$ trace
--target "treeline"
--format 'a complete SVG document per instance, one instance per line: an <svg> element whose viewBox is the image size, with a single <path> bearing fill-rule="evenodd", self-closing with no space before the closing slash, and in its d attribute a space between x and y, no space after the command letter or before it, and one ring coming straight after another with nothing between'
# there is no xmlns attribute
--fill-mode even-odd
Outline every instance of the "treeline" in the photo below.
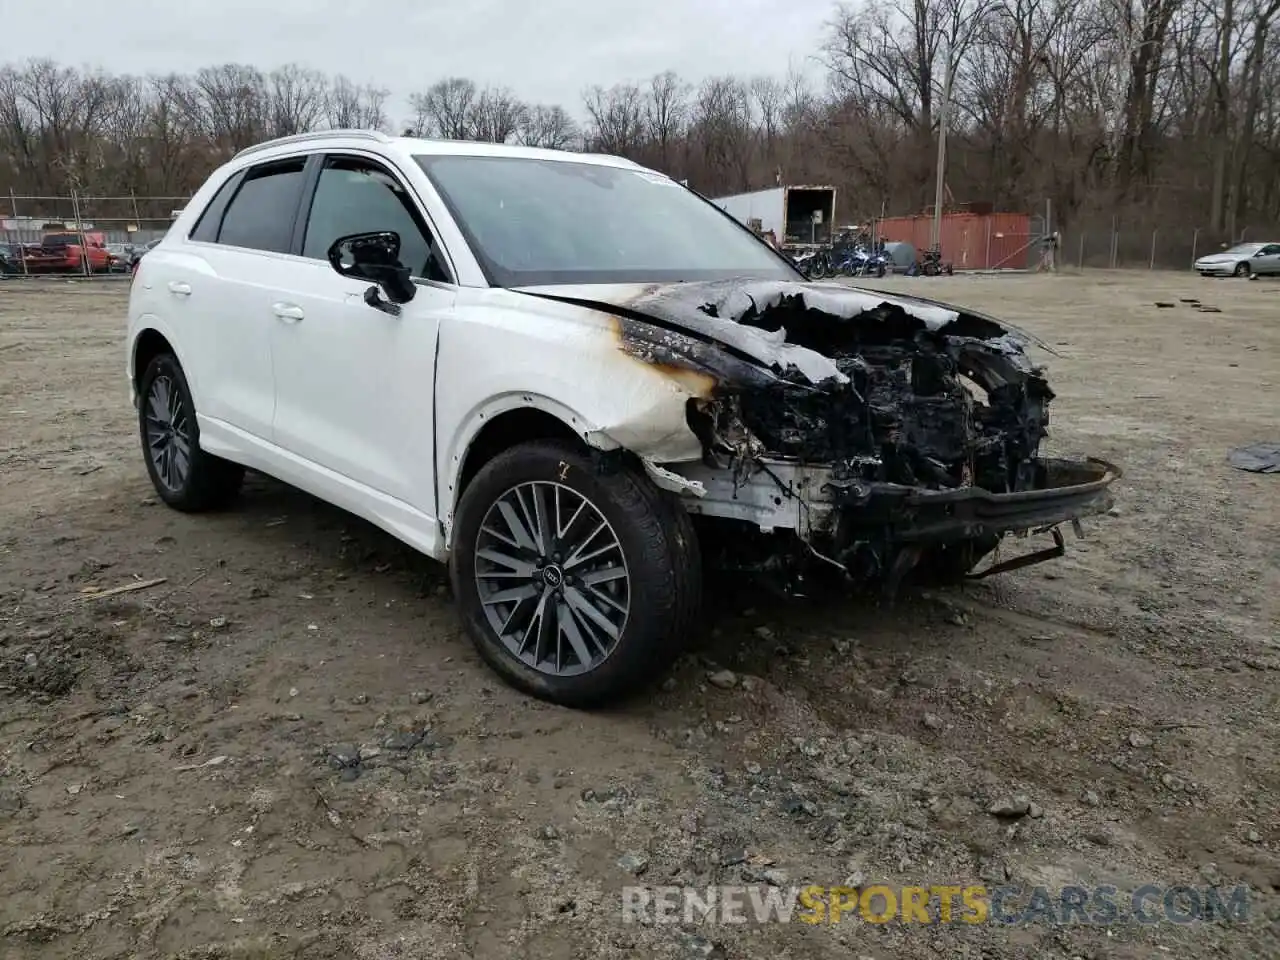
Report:
<svg viewBox="0 0 1280 960"><path fill-rule="evenodd" d="M809 52L825 63L825 77L744 75L713 77L692 83L672 73L588 88L576 104L528 104L514 91L456 77L439 80L410 95L411 116L391 116L389 90L293 65L268 72L241 63L206 67L188 75L125 77L38 60L0 68L0 196L64 194L182 196L193 190L216 162L261 139L322 127L372 127L394 132L618 153L657 167L712 195L785 183L830 182L841 188L840 219L922 211L932 203L937 136L949 93L947 203L989 202L999 208L1040 211L1049 200L1059 225L1195 225L1228 237L1249 226L1280 223L1280 0L864 0L837 6Z"/></svg>

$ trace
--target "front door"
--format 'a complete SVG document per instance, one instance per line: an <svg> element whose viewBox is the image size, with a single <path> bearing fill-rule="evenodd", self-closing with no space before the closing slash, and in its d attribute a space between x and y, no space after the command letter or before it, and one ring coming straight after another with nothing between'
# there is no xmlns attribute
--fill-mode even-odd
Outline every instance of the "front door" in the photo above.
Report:
<svg viewBox="0 0 1280 960"><path fill-rule="evenodd" d="M1258 254L1252 259L1252 271L1259 275L1275 275L1280 274L1280 244L1269 244L1259 250Z"/></svg>
<svg viewBox="0 0 1280 960"><path fill-rule="evenodd" d="M400 180L379 161L359 156L331 155L324 159L307 217L301 259L293 259L277 275L272 352L276 386L274 438L277 445L343 481L397 500L428 518L436 518L433 439L434 364L440 324L454 310L455 292L424 219ZM370 283L341 276L327 263L326 252L339 236L392 230L401 237L401 260L419 278L415 297L394 317L363 301Z"/></svg>

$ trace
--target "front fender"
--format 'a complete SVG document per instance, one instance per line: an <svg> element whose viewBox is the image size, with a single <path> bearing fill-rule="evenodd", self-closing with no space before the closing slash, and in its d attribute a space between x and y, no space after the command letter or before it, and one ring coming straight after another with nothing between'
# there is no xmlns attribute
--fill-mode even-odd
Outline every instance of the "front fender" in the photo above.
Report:
<svg viewBox="0 0 1280 960"><path fill-rule="evenodd" d="M490 292L487 304L480 303L442 326L436 368L436 451L441 517L447 533L453 513L459 475L471 445L488 422L512 409L531 408L553 415L591 446L603 450L624 448L643 458L665 463L701 459L703 446L687 424L687 405L708 378L695 376L686 370L662 368L630 354L624 346L619 318L586 308L548 305L541 315L528 309L534 298L520 297L520 310L503 309Z"/></svg>
<svg viewBox="0 0 1280 960"><path fill-rule="evenodd" d="M585 442L601 450L616 449L619 444L599 429L596 423L579 412L563 403L538 393L527 391L514 391L485 399L464 414L439 455L447 465L441 475L441 501L451 507L459 477L468 454L483 428L502 414L518 409L535 409L554 416L581 437ZM450 517L453 509L447 509L445 514Z"/></svg>

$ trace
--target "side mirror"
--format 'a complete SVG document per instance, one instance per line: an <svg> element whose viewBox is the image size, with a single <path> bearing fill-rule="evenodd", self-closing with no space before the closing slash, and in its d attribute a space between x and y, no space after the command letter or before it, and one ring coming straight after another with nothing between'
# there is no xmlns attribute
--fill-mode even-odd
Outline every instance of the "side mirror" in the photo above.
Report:
<svg viewBox="0 0 1280 960"><path fill-rule="evenodd" d="M344 236L336 240L327 251L327 259L334 270L342 276L369 281L376 285L365 293L365 302L392 315L399 315L399 305L411 301L416 293L409 268L402 265L399 260L401 242L398 233L386 231Z"/></svg>

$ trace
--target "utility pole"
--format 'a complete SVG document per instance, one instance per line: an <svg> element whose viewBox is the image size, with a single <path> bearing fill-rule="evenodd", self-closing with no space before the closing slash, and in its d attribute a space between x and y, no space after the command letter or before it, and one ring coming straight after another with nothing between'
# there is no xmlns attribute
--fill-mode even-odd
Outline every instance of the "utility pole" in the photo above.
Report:
<svg viewBox="0 0 1280 960"><path fill-rule="evenodd" d="M949 45L945 50L943 94L939 114L939 134L935 189L935 204L931 238L933 250L940 252L941 242L941 222L945 177L946 144L952 77L952 72L950 59L951 51Z"/></svg>

